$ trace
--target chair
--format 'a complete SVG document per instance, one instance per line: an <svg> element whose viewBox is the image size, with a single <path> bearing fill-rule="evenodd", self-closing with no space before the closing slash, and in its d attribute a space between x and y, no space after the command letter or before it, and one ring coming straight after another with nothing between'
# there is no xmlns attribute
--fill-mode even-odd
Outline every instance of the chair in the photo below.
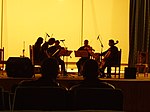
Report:
<svg viewBox="0 0 150 112"><path fill-rule="evenodd" d="M30 57L30 59L32 63L34 66L34 72L36 73L40 73L40 67L41 69L40 62L35 61L34 56L34 45L29 45Z"/></svg>
<svg viewBox="0 0 150 112"><path fill-rule="evenodd" d="M11 108L11 94L13 94L8 91L3 91L4 103L4 110L10 110Z"/></svg>
<svg viewBox="0 0 150 112"><path fill-rule="evenodd" d="M72 97L71 100L72 98L72 108L75 110L123 110L123 94L121 90L119 89L102 88L76 88L78 89L71 90L70 93Z"/></svg>
<svg viewBox="0 0 150 112"><path fill-rule="evenodd" d="M0 87L0 111L9 110L10 110L11 106L10 108L11 105L10 104L10 93L8 91L4 91L3 87Z"/></svg>
<svg viewBox="0 0 150 112"><path fill-rule="evenodd" d="M111 68L114 68L114 72L113 73L111 69L111 75L115 75L115 79L117 74L119 79L120 79L120 74L121 60L121 55L122 51L121 48L118 52L118 59L117 63L111 66ZM117 71L118 68L118 73Z"/></svg>
<svg viewBox="0 0 150 112"><path fill-rule="evenodd" d="M4 102L4 91L2 87L0 87L0 110L4 110L5 107Z"/></svg>
<svg viewBox="0 0 150 112"><path fill-rule="evenodd" d="M144 52L142 52L138 51L137 54L137 61L136 66L137 72L137 76L140 75L138 74L143 72L144 73L144 77L147 76L149 68L148 63L148 51Z"/></svg>
<svg viewBox="0 0 150 112"><path fill-rule="evenodd" d="M62 110L66 109L66 104L67 94L65 89L60 87L17 87L15 92L14 97L12 108L12 110Z"/></svg>
<svg viewBox="0 0 150 112"><path fill-rule="evenodd" d="M5 65L4 56L4 47L2 48L0 48L0 70L2 70L3 72L4 68L4 63Z"/></svg>

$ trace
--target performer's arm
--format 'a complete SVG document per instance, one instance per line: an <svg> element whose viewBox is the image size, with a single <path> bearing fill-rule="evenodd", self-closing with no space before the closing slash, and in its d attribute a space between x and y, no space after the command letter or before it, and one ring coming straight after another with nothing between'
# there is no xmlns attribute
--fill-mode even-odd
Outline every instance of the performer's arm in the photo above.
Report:
<svg viewBox="0 0 150 112"><path fill-rule="evenodd" d="M105 51L100 54L100 56L104 56L108 51L108 50Z"/></svg>

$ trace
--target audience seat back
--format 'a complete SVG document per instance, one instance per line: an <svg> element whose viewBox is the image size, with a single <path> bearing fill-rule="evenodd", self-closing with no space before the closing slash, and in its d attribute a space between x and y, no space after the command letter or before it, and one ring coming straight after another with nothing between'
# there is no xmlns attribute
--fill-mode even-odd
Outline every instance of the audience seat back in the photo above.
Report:
<svg viewBox="0 0 150 112"><path fill-rule="evenodd" d="M72 96L72 100L73 104L72 103L73 109L80 110L123 110L123 94L121 90L119 89L110 89L106 88L108 89L100 88L77 88L79 89L72 90L69 92L73 95L70 96Z"/></svg>
<svg viewBox="0 0 150 112"><path fill-rule="evenodd" d="M66 109L66 102L67 92L64 88L58 87L17 87L15 92L14 99L12 107L12 110L62 110Z"/></svg>

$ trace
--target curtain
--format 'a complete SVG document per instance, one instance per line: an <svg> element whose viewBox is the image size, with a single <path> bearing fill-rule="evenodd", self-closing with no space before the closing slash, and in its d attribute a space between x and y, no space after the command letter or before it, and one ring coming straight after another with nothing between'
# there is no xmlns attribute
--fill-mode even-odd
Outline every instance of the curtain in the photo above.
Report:
<svg viewBox="0 0 150 112"><path fill-rule="evenodd" d="M129 27L129 57L128 66L131 67L135 67L135 65L137 61L137 51L141 51L144 52L149 51L149 64L150 62L150 0L130 0L130 10Z"/></svg>

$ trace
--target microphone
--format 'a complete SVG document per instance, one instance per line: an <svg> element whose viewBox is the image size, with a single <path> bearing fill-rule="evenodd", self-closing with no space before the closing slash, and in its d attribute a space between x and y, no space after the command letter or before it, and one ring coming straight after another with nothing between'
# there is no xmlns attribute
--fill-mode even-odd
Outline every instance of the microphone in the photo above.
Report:
<svg viewBox="0 0 150 112"><path fill-rule="evenodd" d="M64 38L63 40L59 40L63 42L64 41L66 40Z"/></svg>
<svg viewBox="0 0 150 112"><path fill-rule="evenodd" d="M51 36L47 33L45 34L49 37Z"/></svg>

